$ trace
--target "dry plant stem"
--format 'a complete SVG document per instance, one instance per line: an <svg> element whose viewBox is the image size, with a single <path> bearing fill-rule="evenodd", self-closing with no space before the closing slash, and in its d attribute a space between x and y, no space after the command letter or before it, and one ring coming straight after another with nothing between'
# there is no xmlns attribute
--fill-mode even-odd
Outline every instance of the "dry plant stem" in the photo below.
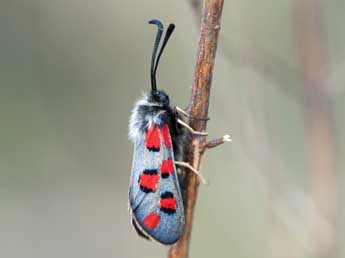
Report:
<svg viewBox="0 0 345 258"><path fill-rule="evenodd" d="M197 61L195 69L195 75L190 102L188 110L190 117L208 117L208 112L212 74L215 58L217 46L221 15L223 7L223 0L204 0L203 8L201 18L201 24L200 35L197 53ZM198 177L192 173L186 173L185 178L180 182L181 187L184 191L185 203L185 227L184 232L179 241L169 249L168 258L187 258L189 254L189 246L193 221L194 209L196 201L199 183ZM200 164L202 156L202 147L206 141L206 136L196 135L190 135L188 141L185 145L185 152L184 161L192 165L196 170L200 171ZM190 119L190 126L195 130L201 132L206 130L207 120L195 119Z"/></svg>
<svg viewBox="0 0 345 258"><path fill-rule="evenodd" d="M227 58L230 63L258 73L268 80L275 84L285 86L280 88L287 93L296 97L301 94L299 90L294 87L302 77L299 70L285 61L284 58L275 55L263 47L255 44L248 38L244 39L246 41L240 46L236 45L232 38L226 37L226 35L222 34L220 39L225 47L222 50L223 56ZM197 22L199 21L202 0L186 0L191 6L195 14Z"/></svg>
<svg viewBox="0 0 345 258"><path fill-rule="evenodd" d="M202 151L205 151L206 149L210 149L218 146L226 142L230 142L233 140L231 140L229 135L224 135L224 136L219 138L208 141L205 143L204 143L202 147Z"/></svg>

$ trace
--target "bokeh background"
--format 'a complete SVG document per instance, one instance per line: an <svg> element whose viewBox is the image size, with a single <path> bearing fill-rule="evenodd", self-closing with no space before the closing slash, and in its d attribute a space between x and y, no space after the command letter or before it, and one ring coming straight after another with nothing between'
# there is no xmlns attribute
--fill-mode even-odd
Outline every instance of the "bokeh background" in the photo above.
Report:
<svg viewBox="0 0 345 258"><path fill-rule="evenodd" d="M78 258L111 257L126 258L165 257L166 247L139 238L131 227L127 204L128 188L133 148L127 137L128 116L135 100L145 91L149 90L149 65L155 29L146 22L152 18L160 18L165 24L176 23L176 29L163 57L158 72L158 85L169 93L174 105L187 106L193 79L200 15L200 0L175 1L63 0L56 1L36 0L0 0L0 258L40 258L69 257ZM233 142L210 151L205 155L202 171L211 184L200 188L191 245L191 257L207 257L266 258L345 257L344 236L344 189L345 141L345 31L344 22L345 2L341 0L324 1L314 0L227 0L224 6L210 105L209 136L214 137L227 133L231 134Z"/></svg>

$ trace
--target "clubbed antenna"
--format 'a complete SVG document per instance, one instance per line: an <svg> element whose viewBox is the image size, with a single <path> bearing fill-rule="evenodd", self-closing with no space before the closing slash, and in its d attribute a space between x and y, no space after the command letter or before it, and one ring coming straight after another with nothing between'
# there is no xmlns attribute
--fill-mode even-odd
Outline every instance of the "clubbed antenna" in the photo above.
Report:
<svg viewBox="0 0 345 258"><path fill-rule="evenodd" d="M165 37L163 41L162 46L158 55L155 66L154 71L154 78L156 78L156 72L159 62L160 58L167 43L171 35L175 28L175 25L174 24L170 24L165 35Z"/></svg>
<svg viewBox="0 0 345 258"><path fill-rule="evenodd" d="M151 87L152 91L156 91L157 90L156 81L156 73L160 58L167 43L171 35L174 30L175 26L174 24L170 24L165 35L161 48L157 57L157 52L160 41L163 31L163 27L162 23L158 20L151 20L150 19L149 24L153 24L157 26L158 28L152 54L151 65Z"/></svg>
<svg viewBox="0 0 345 258"><path fill-rule="evenodd" d="M153 24L157 26L158 28L157 35L156 33L156 38L154 44L152 55L151 64L151 72L150 70L151 78L151 87L152 91L156 91L157 89L156 85L155 70L155 61L158 48L163 31L163 27L162 23L158 20L151 20L150 19L149 24Z"/></svg>

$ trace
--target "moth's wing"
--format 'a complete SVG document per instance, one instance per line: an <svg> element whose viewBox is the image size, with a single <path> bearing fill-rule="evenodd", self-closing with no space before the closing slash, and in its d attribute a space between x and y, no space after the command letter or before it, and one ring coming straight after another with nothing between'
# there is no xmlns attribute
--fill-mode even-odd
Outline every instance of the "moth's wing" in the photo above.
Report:
<svg viewBox="0 0 345 258"><path fill-rule="evenodd" d="M148 137L138 140L135 144L130 190L129 194L130 200L130 207L137 226L146 234L152 238L164 244L173 244L179 239L183 231L184 225L184 214L183 203L174 162L174 157L169 130L167 125L162 125L159 130L159 149L155 143L155 150L147 146Z"/></svg>
<svg viewBox="0 0 345 258"><path fill-rule="evenodd" d="M137 140L134 145L134 151L132 169L130 186L129 193L130 208L134 216L138 210L150 210L157 206L155 200L159 199L159 194L157 190L154 191L154 186L151 191L144 189L140 182L140 181L143 176L144 171L154 170L157 169L155 163L159 153L148 151L145 144L145 138ZM151 180L146 180L148 184L154 185L154 179L152 174ZM157 181L157 189L159 181L158 169L156 177Z"/></svg>

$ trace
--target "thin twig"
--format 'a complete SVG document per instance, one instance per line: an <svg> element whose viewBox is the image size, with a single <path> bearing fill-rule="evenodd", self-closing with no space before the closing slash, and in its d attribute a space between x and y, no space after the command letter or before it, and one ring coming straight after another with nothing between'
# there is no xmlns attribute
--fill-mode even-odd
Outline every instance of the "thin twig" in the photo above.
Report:
<svg viewBox="0 0 345 258"><path fill-rule="evenodd" d="M218 146L226 142L230 142L232 141L230 137L230 135L224 135L224 136L219 138L208 141L202 146L204 148L201 150L205 151L204 150L213 148Z"/></svg>
<svg viewBox="0 0 345 258"><path fill-rule="evenodd" d="M223 0L204 0L202 13L200 35L197 53L197 61L195 69L195 77L192 89L192 94L188 110L190 117L189 125L196 131L206 131L207 119L191 119L194 117L208 117L208 111L212 76L217 46L221 15L223 7ZM198 177L192 173L186 173L186 175L180 183L181 187L185 193L184 197L185 215L185 227L183 235L177 243L169 249L168 258L187 258L189 254L189 246L193 221L194 209L196 202L199 183ZM206 136L198 135L189 135L188 141L186 142L184 152L184 161L192 165L199 172L202 155L202 147L206 142Z"/></svg>
<svg viewBox="0 0 345 258"><path fill-rule="evenodd" d="M225 34L220 35L220 39L223 43L223 47L221 50L224 57L227 58L230 63L256 72L275 85L280 87L279 89L292 96L298 98L301 94L300 88L296 87L301 79L301 71L297 68L287 62L287 61L261 46L256 44L252 45L253 42L247 36L242 39L243 43L240 45L235 44L231 37L227 37ZM201 12L201 0L186 0L191 6L197 20L199 21Z"/></svg>

